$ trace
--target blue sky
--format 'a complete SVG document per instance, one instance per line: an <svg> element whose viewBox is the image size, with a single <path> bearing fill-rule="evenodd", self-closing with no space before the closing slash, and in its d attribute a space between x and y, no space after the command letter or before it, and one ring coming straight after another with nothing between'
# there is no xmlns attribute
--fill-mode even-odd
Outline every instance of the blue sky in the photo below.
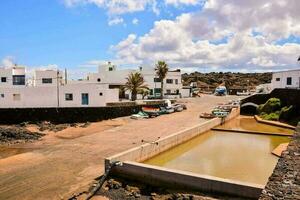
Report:
<svg viewBox="0 0 300 200"><path fill-rule="evenodd" d="M138 8L127 7L137 0L124 0L124 5L111 6L112 0L89 0L2 0L0 6L0 60L10 59L19 64L34 67L53 65L71 69L75 71L90 63L95 63L107 60L112 60L122 65L127 65L135 66L146 63L148 65L159 59L165 59L173 66L184 66L187 71L206 69L225 71L237 71L242 64L247 65L247 71L264 71L277 70L288 65L292 68L298 67L296 62L287 62L292 58L296 60L300 42L299 31L291 28L285 32L279 31L282 24L271 26L266 24L273 24L265 19L259 20L247 27L241 26L231 14L224 15L212 7L222 6L223 9L225 4L222 0L207 1L204 8L204 1L192 0L167 0L163 1L149 0L139 0L145 4ZM224 47L231 51L232 46L242 39L244 44L239 48L243 47L251 41L256 42L261 40L270 45L274 45L278 50L277 54L288 55L279 57L269 50L267 45L262 47L254 46L250 57L246 54L247 49L240 55L240 59L233 56L234 52L227 55L224 51ZM281 7L286 13L295 19L299 19L299 15L294 13L291 7ZM253 4L253 9L264 8L266 4ZM212 51L219 53L222 59L213 56ZM114 18L119 20L117 24L109 24ZM233 6L240 6L241 12L245 5L237 3ZM247 35L248 30L257 34ZM241 20L247 20L245 16L241 15ZM269 18L273 13L267 10ZM286 23L297 23L286 20ZM285 44L293 43L293 47ZM138 23L133 25L133 19ZM279 4L273 5L281 8ZM210 45L205 45L206 40ZM121 43L127 43L121 47ZM121 13L117 10L122 8ZM295 1L296 6L300 5ZM187 51L192 51L187 55ZM224 55L227 59L223 60ZM273 1L264 1L268 3Z"/></svg>

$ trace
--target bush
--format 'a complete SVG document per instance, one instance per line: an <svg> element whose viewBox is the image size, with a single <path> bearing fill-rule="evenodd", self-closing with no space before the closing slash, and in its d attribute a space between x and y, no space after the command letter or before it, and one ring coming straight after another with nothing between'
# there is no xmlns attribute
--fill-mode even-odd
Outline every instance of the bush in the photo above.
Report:
<svg viewBox="0 0 300 200"><path fill-rule="evenodd" d="M281 109L279 119L283 121L287 121L291 119L292 118L294 114L294 110L295 110L293 105L289 106L286 106Z"/></svg>
<svg viewBox="0 0 300 200"><path fill-rule="evenodd" d="M278 121L279 120L279 116L280 112L276 112L274 113L266 114L262 116L261 117L266 120Z"/></svg>
<svg viewBox="0 0 300 200"><path fill-rule="evenodd" d="M279 111L281 107L281 103L280 99L276 98L270 98L266 103L259 106L258 108L258 112L260 113L264 112L268 114L270 114L274 112Z"/></svg>

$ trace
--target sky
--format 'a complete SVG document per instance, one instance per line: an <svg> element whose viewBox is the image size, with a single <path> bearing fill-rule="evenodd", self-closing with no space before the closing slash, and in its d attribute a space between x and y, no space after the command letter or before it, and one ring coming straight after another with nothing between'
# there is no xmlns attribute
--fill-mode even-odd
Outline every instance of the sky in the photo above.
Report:
<svg viewBox="0 0 300 200"><path fill-rule="evenodd" d="M153 66L159 60L164 60L173 68L181 67L185 72L235 71L244 72L251 72L274 71L300 68L300 63L296 63L300 53L300 0L254 0L248 1L232 0L90 0L3 0L0 3L0 66L8 67L15 63L26 66L30 69L39 68L67 68L72 77L79 77L90 71L96 71L98 64L110 61L117 64L119 68L136 68L140 66Z"/></svg>

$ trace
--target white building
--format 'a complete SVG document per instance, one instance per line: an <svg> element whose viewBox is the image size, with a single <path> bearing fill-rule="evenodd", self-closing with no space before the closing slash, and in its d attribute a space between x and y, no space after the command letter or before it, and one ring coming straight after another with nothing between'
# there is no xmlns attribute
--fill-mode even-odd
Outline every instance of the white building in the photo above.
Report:
<svg viewBox="0 0 300 200"><path fill-rule="evenodd" d="M119 102L119 91L116 89L109 89L108 84L76 81L72 81L72 83L66 84L61 71L53 70L36 70L32 79L26 80L25 67L15 67L13 68L0 68L0 108L18 108L41 107L97 107L106 106L106 103L111 102ZM26 84L29 82L33 84Z"/></svg>
<svg viewBox="0 0 300 200"><path fill-rule="evenodd" d="M271 86L272 89L279 88L300 88L300 69L296 70L293 70L277 72L274 72L272 77Z"/></svg>
<svg viewBox="0 0 300 200"><path fill-rule="evenodd" d="M145 69L141 67L137 70L132 70L128 69L124 70L117 70L116 66L109 62L108 64L100 65L98 69L98 73L90 73L87 78L89 82L96 83L102 83L109 84L109 88L119 88L124 85L125 85L126 81L126 77L132 72L138 71L143 75L146 85L150 88L150 93L149 97L160 97L161 83L159 79L156 75L154 68L150 69ZM163 93L165 98L172 98L189 97L190 95L189 89L183 89L182 87L181 72L178 68L177 70L169 71L166 78L164 80L164 84ZM124 94L120 94L120 98L129 97L130 94L127 92Z"/></svg>

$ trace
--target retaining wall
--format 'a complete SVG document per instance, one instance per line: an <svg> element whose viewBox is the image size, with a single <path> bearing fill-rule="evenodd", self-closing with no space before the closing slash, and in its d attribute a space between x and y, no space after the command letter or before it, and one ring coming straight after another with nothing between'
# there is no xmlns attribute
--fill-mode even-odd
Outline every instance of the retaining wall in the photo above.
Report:
<svg viewBox="0 0 300 200"><path fill-rule="evenodd" d="M164 186L168 188L179 188L184 189L185 187L188 191L195 190L211 193L215 193L257 199L262 191L263 187L264 186L260 185L246 183L204 175L197 174L184 171L171 169L138 163L146 160L175 146L185 142L201 134L222 123L222 119L218 118L215 118L190 128L181 131L151 143L145 144L105 159L106 170L112 162L118 161L122 161L122 166L117 166L112 169L111 173L115 175L135 180L144 181L142 182L157 186ZM231 114L224 120L227 121L239 115L240 109L238 108L232 110Z"/></svg>
<svg viewBox="0 0 300 200"><path fill-rule="evenodd" d="M279 88L272 90L273 91L269 94L256 94L243 99L242 101L241 99L241 104L248 103L246 102L250 102L260 105L258 104L263 104L270 98L278 98L280 99L283 106L288 105L293 105L300 106L300 100L299 102L300 96L300 90L298 89L282 89Z"/></svg>
<svg viewBox="0 0 300 200"><path fill-rule="evenodd" d="M190 140L190 139L199 135L222 123L222 119L218 118L214 118L203 123L197 125L193 127L189 128L183 130L151 143L149 143L133 148L129 150L105 159L106 166L114 161L130 161L141 162L146 160L173 147L178 145L186 141ZM239 115L239 108L234 108L230 114L225 120L225 122Z"/></svg>
<svg viewBox="0 0 300 200"><path fill-rule="evenodd" d="M247 198L256 199L260 196L264 185L253 184L236 181L229 180L206 175L202 175L185 171L169 169L162 167L154 166L133 162L123 162L123 166L113 168L113 173L114 173L121 177L133 180L138 180L151 185L160 187L163 186L168 188L186 190L187 192L195 190L208 193L215 194L221 194L229 196L235 196Z"/></svg>

